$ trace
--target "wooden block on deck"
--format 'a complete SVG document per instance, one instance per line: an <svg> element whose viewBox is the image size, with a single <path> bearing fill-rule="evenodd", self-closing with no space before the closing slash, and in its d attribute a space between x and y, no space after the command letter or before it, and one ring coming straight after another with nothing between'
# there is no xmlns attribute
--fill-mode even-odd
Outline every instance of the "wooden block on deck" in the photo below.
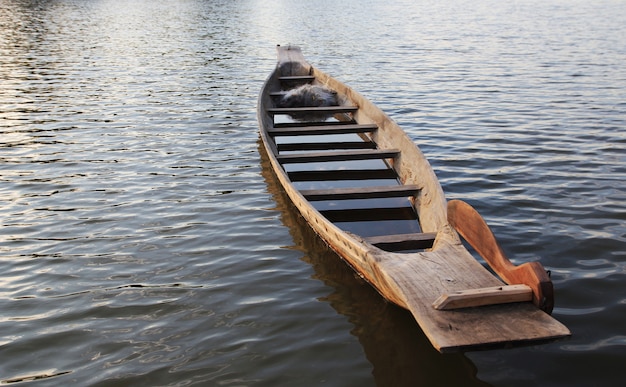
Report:
<svg viewBox="0 0 626 387"><path fill-rule="evenodd" d="M447 310L470 307L507 303L532 301L532 289L525 285L506 285L504 286L492 287L459 291L448 294L444 294L433 303L433 307L438 310Z"/></svg>

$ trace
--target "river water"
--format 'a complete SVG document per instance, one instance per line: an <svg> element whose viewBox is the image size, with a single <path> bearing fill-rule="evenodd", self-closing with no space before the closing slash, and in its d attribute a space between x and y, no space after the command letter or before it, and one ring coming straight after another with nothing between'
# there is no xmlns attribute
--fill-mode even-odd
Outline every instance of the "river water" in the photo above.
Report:
<svg viewBox="0 0 626 387"><path fill-rule="evenodd" d="M417 1L175 0L0 0L0 384L29 383L38 385L419 386L617 386L625 379L626 351L626 2L618 0ZM443 356L434 351L408 313L386 302L362 281L301 222L279 188L260 149L255 112L257 93L275 63L275 44L297 43L312 63L360 91L397 120L429 158L449 199L466 199L482 213L515 263L538 260L551 271L556 293L554 316L574 332L571 339L545 345Z"/></svg>

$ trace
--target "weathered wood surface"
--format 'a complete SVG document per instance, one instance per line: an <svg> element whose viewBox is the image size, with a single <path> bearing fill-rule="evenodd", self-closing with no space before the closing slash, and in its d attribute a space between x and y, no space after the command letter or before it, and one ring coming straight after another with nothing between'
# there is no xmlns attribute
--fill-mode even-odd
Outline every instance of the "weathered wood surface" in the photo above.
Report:
<svg viewBox="0 0 626 387"><path fill-rule="evenodd" d="M505 281L510 284L525 284L532 289L533 296L532 300L535 305L548 313L552 311L554 304L553 285L543 266L538 262L530 262L517 266L510 262L497 242L495 237L483 218L467 203L457 200L453 200L448 203L448 217L451 224L489 264L492 269Z"/></svg>
<svg viewBox="0 0 626 387"><path fill-rule="evenodd" d="M369 101L345 85L308 64L296 47L278 47L279 60L276 69L267 80L259 99L258 112L261 136L276 175L293 203L311 226L325 241L386 298L411 312L435 348L442 352L471 350L531 343L565 337L571 333L565 326L529 302L513 303L449 310L437 310L431 305L443 294L507 285L485 268L465 249L453 227L449 224L445 197L431 166L410 138L387 116ZM360 236L344 232L314 208L311 204L291 183L289 175L296 179L299 172L287 173L280 164L290 159L305 162L320 160L303 155L280 155L269 131L274 127L273 116L276 112L270 93L281 90L280 76L298 76L309 75L314 77L313 83L327 86L336 91L344 106L359 106L352 115L357 125L372 124L379 128L369 135L383 153L393 149L393 159L388 159L402 184L420 186L419 192L412 202L419 219L423 232L437 235L430 250L414 253L396 253L379 249ZM349 174L338 171L303 171L300 176L325 176Z"/></svg>
<svg viewBox="0 0 626 387"><path fill-rule="evenodd" d="M472 307L507 303L531 301L533 296L531 288L525 285L509 285L503 286L485 288L460 291L442 295L433 303L433 307L438 310L447 310Z"/></svg>

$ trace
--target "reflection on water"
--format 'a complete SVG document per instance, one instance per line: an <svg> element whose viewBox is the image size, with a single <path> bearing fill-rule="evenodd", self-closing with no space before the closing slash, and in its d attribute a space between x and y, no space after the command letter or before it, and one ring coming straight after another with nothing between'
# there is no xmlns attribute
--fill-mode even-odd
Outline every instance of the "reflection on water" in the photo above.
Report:
<svg viewBox="0 0 626 387"><path fill-rule="evenodd" d="M329 303L340 313L348 317L354 327L351 331L363 346L367 358L373 365L373 376L380 385L406 386L411 385L448 385L481 386L488 385L475 379L476 370L473 364L461 354L442 355L434 349L411 315L406 311L386 301L318 237L290 202L273 172L263 145L259 145L264 178L281 214L281 220L288 227L296 247L304 253L303 260L312 265L315 271L314 278L319 279L332 288L334 292L320 299Z"/></svg>
<svg viewBox="0 0 626 387"><path fill-rule="evenodd" d="M0 383L37 380L38 385L178 385L182 384L291 385L481 385L479 380L506 386L615 385L622 381L625 258L626 100L625 8L620 2L546 1L331 1L85 0L0 0ZM399 122L429 158L449 198L467 199L486 217L507 252L517 263L539 259L551 271L556 290L555 316L575 334L569 341L541 346L447 357L432 353L418 328L404 311L388 305L300 226L289 224L290 210L263 180L254 105L263 81L274 66L276 44L299 43L309 61L363 93ZM292 172L293 179L315 178L315 172Z"/></svg>

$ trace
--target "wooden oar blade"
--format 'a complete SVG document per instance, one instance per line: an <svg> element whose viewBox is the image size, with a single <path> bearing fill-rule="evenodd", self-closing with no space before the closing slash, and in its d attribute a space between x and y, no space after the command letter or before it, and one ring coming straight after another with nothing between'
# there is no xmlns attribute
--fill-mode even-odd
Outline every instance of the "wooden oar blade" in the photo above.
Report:
<svg viewBox="0 0 626 387"><path fill-rule="evenodd" d="M552 311L554 304L553 285L546 271L539 262L531 262L516 266L508 259L499 245L493 233L480 214L469 204L460 200L450 200L447 209L449 222L455 229L476 251L490 266L502 280L511 285L516 284L523 284L529 286L533 291L533 303L538 307L548 313Z"/></svg>

